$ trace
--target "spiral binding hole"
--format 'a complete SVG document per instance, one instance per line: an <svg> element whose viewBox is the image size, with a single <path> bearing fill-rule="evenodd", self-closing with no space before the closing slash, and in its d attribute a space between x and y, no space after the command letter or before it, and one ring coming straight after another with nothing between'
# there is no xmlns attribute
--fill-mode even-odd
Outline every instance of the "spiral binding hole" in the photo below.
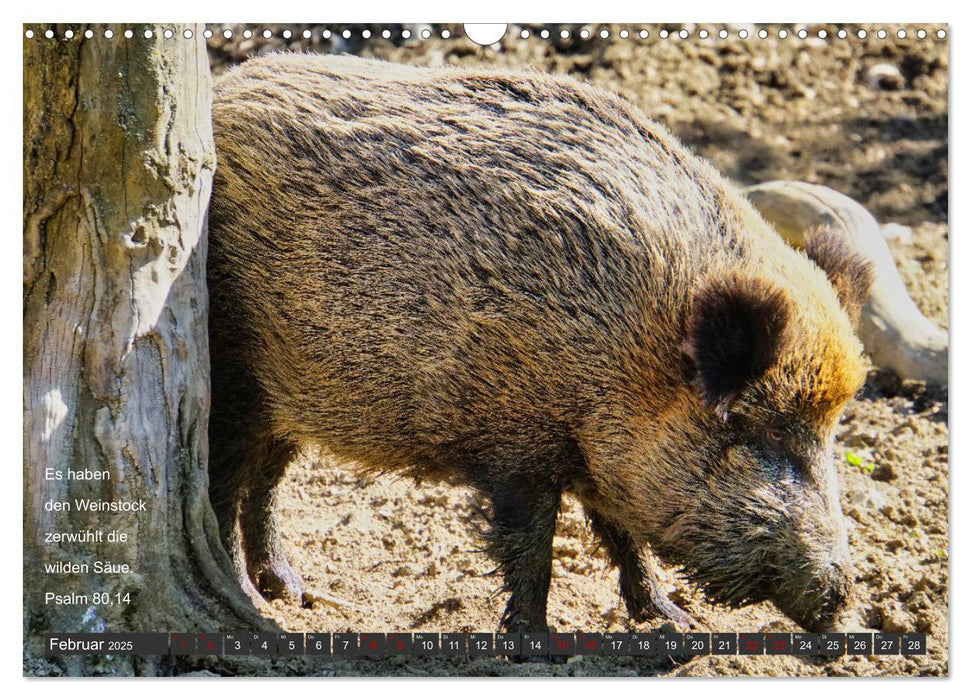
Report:
<svg viewBox="0 0 971 700"><path fill-rule="evenodd" d="M809 30L802 28L790 30L783 28L777 29L777 37L783 41L793 34L803 40L811 36L824 40L834 37L845 39L852 36L861 40L872 38L883 40L892 37L902 40L909 39L925 39L929 36L944 39L948 36L944 28L929 31L924 28L912 29L899 27L889 29L879 28L872 31L862 28L851 31L841 28L831 32L824 28ZM700 27L695 33L697 37L704 40L716 35L722 39L727 39L734 33L740 39L747 39L751 34L761 39L768 39L771 31L763 27L751 32L745 28L732 29L722 28L714 32ZM587 27L558 29L554 34L564 40L576 37L586 41L595 36L604 39L610 38L613 30L603 26L595 31ZM269 29L253 31L249 28L237 30L225 28L219 31L226 40L232 39L237 32L245 39L250 39L257 33L270 40L274 33ZM665 40L678 38L684 40L692 36L692 30L683 28L676 30L658 29L658 37ZM430 26L425 26L415 35L426 41L436 34L443 39L452 39L452 32L444 27L437 32ZM635 36L643 40L650 38L650 32L647 28L635 29L622 28L615 32L618 37L625 40ZM180 34L186 39L190 39L195 35L191 29L178 30L167 28L158 31L162 38L171 39ZM66 28L60 36L67 40L82 36L88 39L94 38L95 31L88 29L81 31ZM313 31L309 29L299 30L284 29L279 35L288 41L298 34L305 39L312 39ZM123 36L128 39L134 38L136 31L144 38L153 39L156 33L152 28L141 29L136 26L136 30L124 29ZM29 28L24 30L24 38L31 39L41 36L52 40L56 35L54 29L46 29L41 33ZM362 29L358 35L364 39L370 39L374 33L369 29ZM551 31L545 28L538 31L537 35L543 39L551 38ZM338 32L344 39L350 39L355 33L348 28ZM519 31L520 38L527 39L534 35L530 30L524 28ZM403 28L400 35L405 40L412 38L413 31ZM106 39L112 39L115 33L109 28L100 33ZM334 36L331 30L325 29L320 34L325 40ZM207 40L214 36L213 30L206 28L202 34ZM385 29L379 34L385 39L391 39L392 31Z"/></svg>

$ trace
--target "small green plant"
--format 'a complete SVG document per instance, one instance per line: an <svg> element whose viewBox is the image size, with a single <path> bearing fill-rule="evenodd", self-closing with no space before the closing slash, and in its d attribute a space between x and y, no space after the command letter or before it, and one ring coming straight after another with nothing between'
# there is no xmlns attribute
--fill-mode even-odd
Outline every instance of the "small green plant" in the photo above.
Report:
<svg viewBox="0 0 971 700"><path fill-rule="evenodd" d="M857 467L870 474L872 474L875 468L875 464L871 462L865 463L862 458L850 451L845 452L845 459L848 464Z"/></svg>

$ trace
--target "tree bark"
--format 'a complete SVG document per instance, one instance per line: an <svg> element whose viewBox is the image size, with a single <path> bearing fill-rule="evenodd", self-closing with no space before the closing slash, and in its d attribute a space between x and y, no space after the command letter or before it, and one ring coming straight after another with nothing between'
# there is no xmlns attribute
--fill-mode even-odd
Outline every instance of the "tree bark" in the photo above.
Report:
<svg viewBox="0 0 971 700"><path fill-rule="evenodd" d="M42 655L42 635L54 632L174 632L273 629L242 592L219 540L217 525L208 500L207 433L209 402L205 219L215 162L211 125L210 73L201 25L143 25L128 40L119 26L108 40L98 26L92 39L82 37L86 27L72 26L74 38L65 40L62 27L32 26L36 37L24 40L24 602L25 665ZM158 658L64 657L52 661L68 673L159 673ZM91 512L76 508L76 500L144 502L143 512ZM50 543L48 533L101 533L101 542ZM129 565L131 573L100 574L93 571L96 560ZM59 562L88 565L86 572L51 574L44 568ZM51 604L47 595L85 594L88 599L66 604ZM127 534L127 542L107 541L110 532ZM66 503L70 510L51 510L51 503Z"/></svg>

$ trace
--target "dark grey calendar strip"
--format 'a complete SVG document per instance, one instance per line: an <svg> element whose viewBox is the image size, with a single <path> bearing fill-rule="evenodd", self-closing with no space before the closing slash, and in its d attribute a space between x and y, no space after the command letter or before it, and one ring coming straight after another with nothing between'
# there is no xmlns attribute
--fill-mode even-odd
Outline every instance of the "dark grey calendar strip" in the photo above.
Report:
<svg viewBox="0 0 971 700"><path fill-rule="evenodd" d="M923 655L927 653L927 639L924 633L664 633L565 633L176 633L97 634L91 633L52 634L44 637L47 655L193 655L318 656L379 658L398 655L415 656L448 656L471 658L504 656L518 658L588 656L656 656L687 657L709 655L801 655L805 656L880 655Z"/></svg>

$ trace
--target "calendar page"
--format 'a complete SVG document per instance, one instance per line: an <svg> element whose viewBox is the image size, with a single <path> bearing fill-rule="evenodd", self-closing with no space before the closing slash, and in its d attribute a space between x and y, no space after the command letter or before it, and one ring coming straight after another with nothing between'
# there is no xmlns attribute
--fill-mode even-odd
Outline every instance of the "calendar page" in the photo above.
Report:
<svg viewBox="0 0 971 700"><path fill-rule="evenodd" d="M24 676L947 676L949 672L948 25L944 24L23 24L23 490Z"/></svg>

